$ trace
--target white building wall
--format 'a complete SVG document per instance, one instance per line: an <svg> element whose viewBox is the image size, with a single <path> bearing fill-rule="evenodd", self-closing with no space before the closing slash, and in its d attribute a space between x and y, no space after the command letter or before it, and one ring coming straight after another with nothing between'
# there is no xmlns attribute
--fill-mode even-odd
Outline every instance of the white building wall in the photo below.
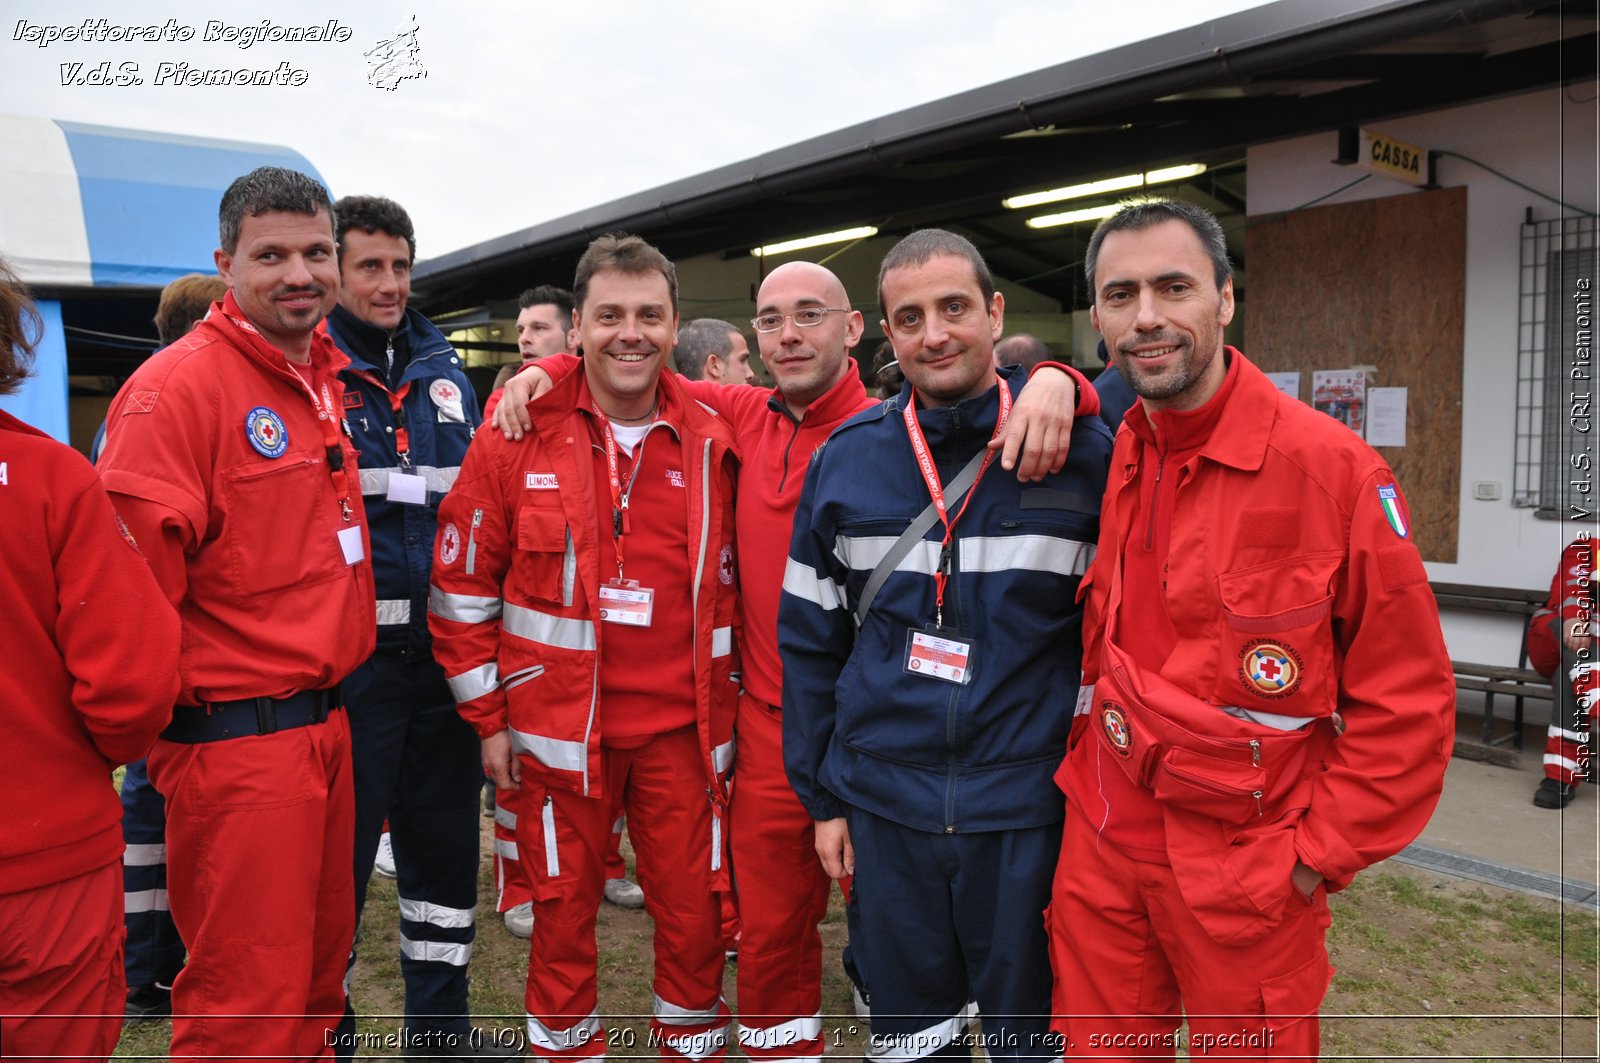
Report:
<svg viewBox="0 0 1600 1063"><path fill-rule="evenodd" d="M1520 228L1531 205L1536 221L1561 216L1561 208L1468 162L1450 157L1439 162L1438 181L1445 187L1468 187L1466 294L1462 422L1463 426L1458 562L1427 564L1431 580L1528 588L1548 588L1562 546L1576 534L1573 524L1535 518L1533 510L1512 507L1514 408L1517 374L1517 313ZM1481 162L1529 186L1592 212L1600 201L1597 185L1597 101L1593 83L1556 89L1370 124L1374 129L1428 149L1453 151ZM1362 170L1329 162L1337 155L1337 135L1331 132L1260 145L1248 151L1249 215L1284 213L1360 177ZM1517 656L1515 633L1503 619L1446 615L1445 630L1453 658L1514 664ZM1340 203L1416 192L1415 188L1375 175L1325 203ZM1499 482L1501 499L1487 503L1471 497L1474 481Z"/></svg>

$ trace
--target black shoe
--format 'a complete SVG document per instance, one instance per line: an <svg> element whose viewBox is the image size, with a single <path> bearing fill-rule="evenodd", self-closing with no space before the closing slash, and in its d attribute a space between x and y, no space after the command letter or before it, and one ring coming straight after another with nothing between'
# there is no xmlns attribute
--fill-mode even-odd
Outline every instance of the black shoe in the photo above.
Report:
<svg viewBox="0 0 1600 1063"><path fill-rule="evenodd" d="M1533 804L1540 808L1559 809L1566 807L1573 799L1577 791L1576 784L1563 783L1556 779L1547 777L1543 779L1533 798Z"/></svg>
<svg viewBox="0 0 1600 1063"><path fill-rule="evenodd" d="M515 1028L503 1028L497 1031L477 1029L457 1034L430 1032L407 1033L403 1057L418 1060L433 1060L449 1063L461 1061L513 1060L522 1058L523 1032Z"/></svg>
<svg viewBox="0 0 1600 1063"><path fill-rule="evenodd" d="M172 1008L171 987L155 984L131 987L128 991L125 1004L125 1023L144 1021L154 1021L171 1016Z"/></svg>

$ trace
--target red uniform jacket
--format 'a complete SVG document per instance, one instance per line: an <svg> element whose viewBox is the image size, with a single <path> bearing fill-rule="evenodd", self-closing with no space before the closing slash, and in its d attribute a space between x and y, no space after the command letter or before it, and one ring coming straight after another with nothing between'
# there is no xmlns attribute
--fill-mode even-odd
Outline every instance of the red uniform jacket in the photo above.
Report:
<svg viewBox="0 0 1600 1063"><path fill-rule="evenodd" d="M649 660L604 660L605 624L599 621L599 587L616 572L603 570L596 541L597 514L611 505L605 482L596 482L589 423L593 416L584 374L574 372L529 407L534 429L519 442L507 442L499 432L480 432L472 443L455 486L440 508L429 621L439 659L463 716L483 738L510 727L513 746L550 786L601 796L600 667L649 669ZM726 772L732 760L732 729L738 688L733 629L738 594L732 547L735 462L728 427L687 396L674 376L662 375L660 418L676 427L688 497L687 571L691 573L693 630L684 632L683 653L693 654L696 726L701 741L708 787L720 812Z"/></svg>
<svg viewBox="0 0 1600 1063"><path fill-rule="evenodd" d="M1186 693L1218 708L1219 734L1238 721L1220 714L1223 705L1290 718L1341 718L1347 730L1336 740L1325 723L1326 752L1308 761L1305 778L1280 805L1238 828L1217 829L1216 843L1238 855L1254 848L1256 857L1209 879L1217 891L1240 891L1240 905L1283 888L1296 857L1328 879L1330 890L1344 887L1359 870L1400 850L1422 830L1437 802L1453 738L1455 689L1435 604L1395 476L1379 455L1339 422L1277 391L1263 373L1230 348L1241 376L1212 434L1195 459L1165 474L1179 476L1164 599L1179 640L1159 675ZM1114 449L1096 560L1087 579L1085 685L1103 674L1110 571L1129 536L1136 473L1145 445L1133 432L1120 432ZM1168 852L1197 843L1192 830L1167 818ZM1100 740L1085 731L1106 726L1084 702L1073 742ZM1070 755L1057 777L1065 790L1094 783L1071 778L1082 758ZM1271 832L1271 867L1250 843Z"/></svg>
<svg viewBox="0 0 1600 1063"><path fill-rule="evenodd" d="M1557 615L1561 618L1563 630L1570 630L1575 620L1586 619L1592 622L1597 619L1595 607L1595 542L1586 533L1565 547L1553 579L1548 600L1533 614L1527 636L1526 646L1531 666L1543 675L1552 675L1560 666L1561 648L1550 628L1550 620Z"/></svg>
<svg viewBox="0 0 1600 1063"><path fill-rule="evenodd" d="M118 861L122 855L121 810L109 777L114 766L142 757L168 720L177 690L179 620L113 510L90 465L78 453L0 411L0 554L0 601L6 602L5 644L10 663L0 670L0 712L9 753L0 785L0 894L63 881Z"/></svg>
<svg viewBox="0 0 1600 1063"><path fill-rule="evenodd" d="M312 372L319 405L332 404L332 420L321 419L306 384L280 353L250 327L229 293L191 333L153 356L126 383L110 407L101 478L182 617L184 632L180 703L190 705L332 687L370 655L376 642L375 594L354 449L339 423L343 389L336 373L349 361L320 330L312 334ZM348 565L337 535L348 529L363 559Z"/></svg>

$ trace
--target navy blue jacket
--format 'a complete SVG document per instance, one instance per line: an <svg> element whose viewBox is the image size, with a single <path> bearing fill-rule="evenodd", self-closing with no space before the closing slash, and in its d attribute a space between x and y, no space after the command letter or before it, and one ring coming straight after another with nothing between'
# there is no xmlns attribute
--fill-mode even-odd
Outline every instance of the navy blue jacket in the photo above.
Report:
<svg viewBox="0 0 1600 1063"><path fill-rule="evenodd" d="M973 642L970 684L959 686L905 672L909 631L927 629L935 620L935 571L945 527L937 521L885 582L858 632L853 614L867 577L893 541L931 501L901 418L909 391L844 423L813 456L796 516L779 617L785 761L791 783L813 819L830 819L850 804L914 829L950 833L1028 828L1058 822L1064 802L1051 777L1063 753L1078 693L1081 654L1078 585L1094 553L1112 436L1098 418L1081 418L1074 424L1069 459L1061 472L1026 486L993 461L957 526L944 609L945 625ZM998 413L998 391L994 389L950 407L918 410L918 419L944 484L989 442ZM1021 374L1003 385L1021 391Z"/></svg>
<svg viewBox="0 0 1600 1063"><path fill-rule="evenodd" d="M392 336L337 305L327 319L328 335L353 361L340 375L345 387L344 413L359 454L359 477L368 519L377 598L378 652L403 653L411 660L428 656L431 642L426 619L430 569L440 500L455 482L464 455L482 416L458 354L425 316L410 308ZM427 505L404 504L387 500L390 472L401 468L396 430L402 420L408 436L410 469L427 480ZM398 357L410 356L392 392L387 383L385 347L392 341ZM391 396L404 390L398 418Z"/></svg>

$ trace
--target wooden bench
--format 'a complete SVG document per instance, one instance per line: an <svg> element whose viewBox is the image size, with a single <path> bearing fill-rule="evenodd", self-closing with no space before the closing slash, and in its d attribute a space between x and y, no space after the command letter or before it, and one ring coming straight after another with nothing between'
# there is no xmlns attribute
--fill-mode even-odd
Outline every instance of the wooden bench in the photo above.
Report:
<svg viewBox="0 0 1600 1063"><path fill-rule="evenodd" d="M1514 749L1521 749L1525 701L1529 699L1555 702L1554 692L1544 676L1527 667L1526 640L1533 613L1546 601L1548 591L1434 582L1430 584L1440 609L1517 614L1523 618L1519 641L1517 667L1451 660L1458 689L1479 692L1484 695L1484 707L1482 739L1486 745L1495 746L1510 742ZM1494 705L1497 694L1513 698L1513 728L1508 734L1496 737L1494 733Z"/></svg>

